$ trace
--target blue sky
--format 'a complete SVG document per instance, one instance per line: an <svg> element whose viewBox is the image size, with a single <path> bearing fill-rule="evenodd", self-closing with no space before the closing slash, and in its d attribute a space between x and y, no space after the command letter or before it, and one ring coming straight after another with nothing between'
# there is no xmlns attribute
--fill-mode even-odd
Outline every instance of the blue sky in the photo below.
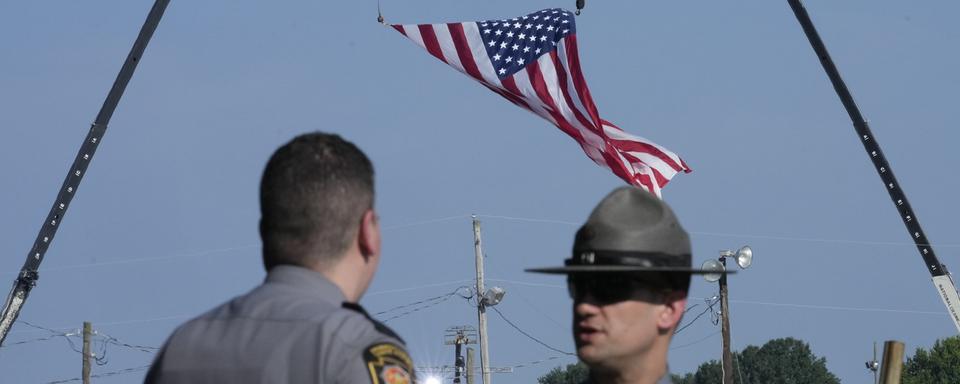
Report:
<svg viewBox="0 0 960 384"><path fill-rule="evenodd" d="M528 333L558 349L571 352L570 303L560 277L523 274L522 268L559 264L569 252L573 234L595 203L621 181L586 158L575 142L539 118L512 105L437 60L399 34L376 23L375 2L173 1L126 93L44 263L21 320L66 332L92 320L95 329L125 343L157 347L180 322L255 286L264 277L259 257L257 186L264 162L275 148L299 133L320 129L339 133L365 150L377 167L377 204L384 228L384 260L378 276L362 303L373 313L450 292L474 278L471 213L481 217L489 283L508 289L500 312ZM649 138L681 155L695 172L677 176L663 193L693 237L695 264L748 243L755 251L755 265L730 280L732 331L735 350L786 335L805 340L846 383L870 379L862 363L871 358L873 342L894 339L906 342L908 352L956 333L905 230L785 0L737 2L590 2L577 21L582 67L602 116L628 131ZM0 277L12 282L73 158L152 3L151 1L7 2L0 7L0 108L5 136L0 165L5 182L0 190ZM960 32L952 18L960 9L954 2L816 1L805 4L884 150L942 262L956 266L960 241L952 230L959 215L955 118L960 59L954 48ZM80 376L80 357L63 338L12 345L51 333L18 323L0 351L0 369L10 382L43 383ZM509 18L547 7L573 8L574 1L386 1L382 4L388 21L398 24ZM443 345L444 328L476 323L476 312L457 298L388 322L405 338L418 366L452 365L453 348ZM493 366L523 366L493 377L496 382L528 383L555 366L574 361L527 339L492 312L488 322ZM703 361L720 358L719 328L705 315L675 338L669 362L674 373L691 372ZM148 365L153 354L112 344L96 374ZM690 304L714 295L717 286L695 279ZM138 382L143 370L102 378L103 383Z"/></svg>

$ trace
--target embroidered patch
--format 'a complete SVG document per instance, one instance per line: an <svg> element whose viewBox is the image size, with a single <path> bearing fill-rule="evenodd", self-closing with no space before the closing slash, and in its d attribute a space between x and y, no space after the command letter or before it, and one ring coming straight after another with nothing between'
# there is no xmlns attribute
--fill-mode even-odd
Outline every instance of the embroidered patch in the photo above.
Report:
<svg viewBox="0 0 960 384"><path fill-rule="evenodd" d="M391 343L379 343L370 346L364 352L363 356L368 368L371 378L373 384L413 384L415 380L412 360L403 348Z"/></svg>

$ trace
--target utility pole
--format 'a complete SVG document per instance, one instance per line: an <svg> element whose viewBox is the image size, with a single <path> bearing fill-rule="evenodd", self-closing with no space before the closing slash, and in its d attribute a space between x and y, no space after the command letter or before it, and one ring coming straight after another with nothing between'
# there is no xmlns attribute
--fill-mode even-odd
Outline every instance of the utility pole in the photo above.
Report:
<svg viewBox="0 0 960 384"><path fill-rule="evenodd" d="M461 377L464 376L466 363L462 354L462 346L465 344L476 344L476 330L470 326L461 326L457 327L451 327L446 330L445 337L445 345L455 345L454 374L454 378L453 383L457 384L461 384Z"/></svg>
<svg viewBox="0 0 960 384"><path fill-rule="evenodd" d="M752 249L748 246L743 246L736 253L730 250L721 251L718 260L708 259L703 263L701 268L704 270L718 272L703 275L704 279L709 282L719 281L719 286L721 310L720 312L722 321L721 329L722 333L722 384L734 384L734 376L733 357L731 351L729 310L728 295L727 275L736 271L727 271L726 266L726 258L735 258L737 266L741 269L746 269L750 267L753 258Z"/></svg>
<svg viewBox="0 0 960 384"><path fill-rule="evenodd" d="M884 345L883 358L881 367L880 384L899 384L901 380L904 350L904 343L899 341L887 340Z"/></svg>
<svg viewBox="0 0 960 384"><path fill-rule="evenodd" d="M730 346L730 331L729 310L728 297L727 274L725 273L720 276L719 284L720 288L721 312L722 322L721 326L722 336L722 358L723 384L734 384L732 356ZM730 253L720 257L720 260L725 270L726 266L726 257L730 257L734 256L732 251L724 251Z"/></svg>
<svg viewBox="0 0 960 384"><path fill-rule="evenodd" d="M90 384L90 380L91 364L90 360L92 355L90 342L92 331L92 327L90 322L83 322L83 332L82 339L83 337L82 356L83 357L82 364L82 380L83 384Z"/></svg>
<svg viewBox="0 0 960 384"><path fill-rule="evenodd" d="M490 379L488 342L488 338L486 320L486 306L483 299L484 287L484 273L480 223L476 215L472 215L473 228L475 244L476 274L477 275L476 286L476 294L478 313L479 337L481 352L481 371L483 384L490 384Z"/></svg>
<svg viewBox="0 0 960 384"><path fill-rule="evenodd" d="M466 384L474 384L474 378L475 356L474 358L475 353L473 348L468 347L466 354L466 369L465 367L466 375Z"/></svg>

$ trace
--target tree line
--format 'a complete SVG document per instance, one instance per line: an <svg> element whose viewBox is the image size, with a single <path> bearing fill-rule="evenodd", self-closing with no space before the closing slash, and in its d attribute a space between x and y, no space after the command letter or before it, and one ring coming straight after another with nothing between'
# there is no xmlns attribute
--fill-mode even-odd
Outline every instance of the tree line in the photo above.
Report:
<svg viewBox="0 0 960 384"><path fill-rule="evenodd" d="M839 378L826 367L826 358L815 355L807 342L790 337L770 340L760 347L751 345L739 352L734 352L734 375L736 383L752 384L767 383L807 384L840 384ZM953 384L960 383L960 335L936 341L931 349L919 348L904 364L901 382L905 384ZM722 366L718 360L710 360L700 365L695 372L683 374L671 374L674 384L722 384ZM588 377L588 368L579 362L561 367L557 367L538 379L538 384L582 384Z"/></svg>

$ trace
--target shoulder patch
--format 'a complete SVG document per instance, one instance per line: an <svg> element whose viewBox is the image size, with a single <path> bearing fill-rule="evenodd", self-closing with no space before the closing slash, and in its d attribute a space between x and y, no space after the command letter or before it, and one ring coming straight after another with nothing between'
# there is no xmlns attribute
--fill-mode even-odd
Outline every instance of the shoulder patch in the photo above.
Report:
<svg viewBox="0 0 960 384"><path fill-rule="evenodd" d="M413 384L416 382L412 360L403 348L393 343L377 343L366 348L363 355L365 361L373 384Z"/></svg>

